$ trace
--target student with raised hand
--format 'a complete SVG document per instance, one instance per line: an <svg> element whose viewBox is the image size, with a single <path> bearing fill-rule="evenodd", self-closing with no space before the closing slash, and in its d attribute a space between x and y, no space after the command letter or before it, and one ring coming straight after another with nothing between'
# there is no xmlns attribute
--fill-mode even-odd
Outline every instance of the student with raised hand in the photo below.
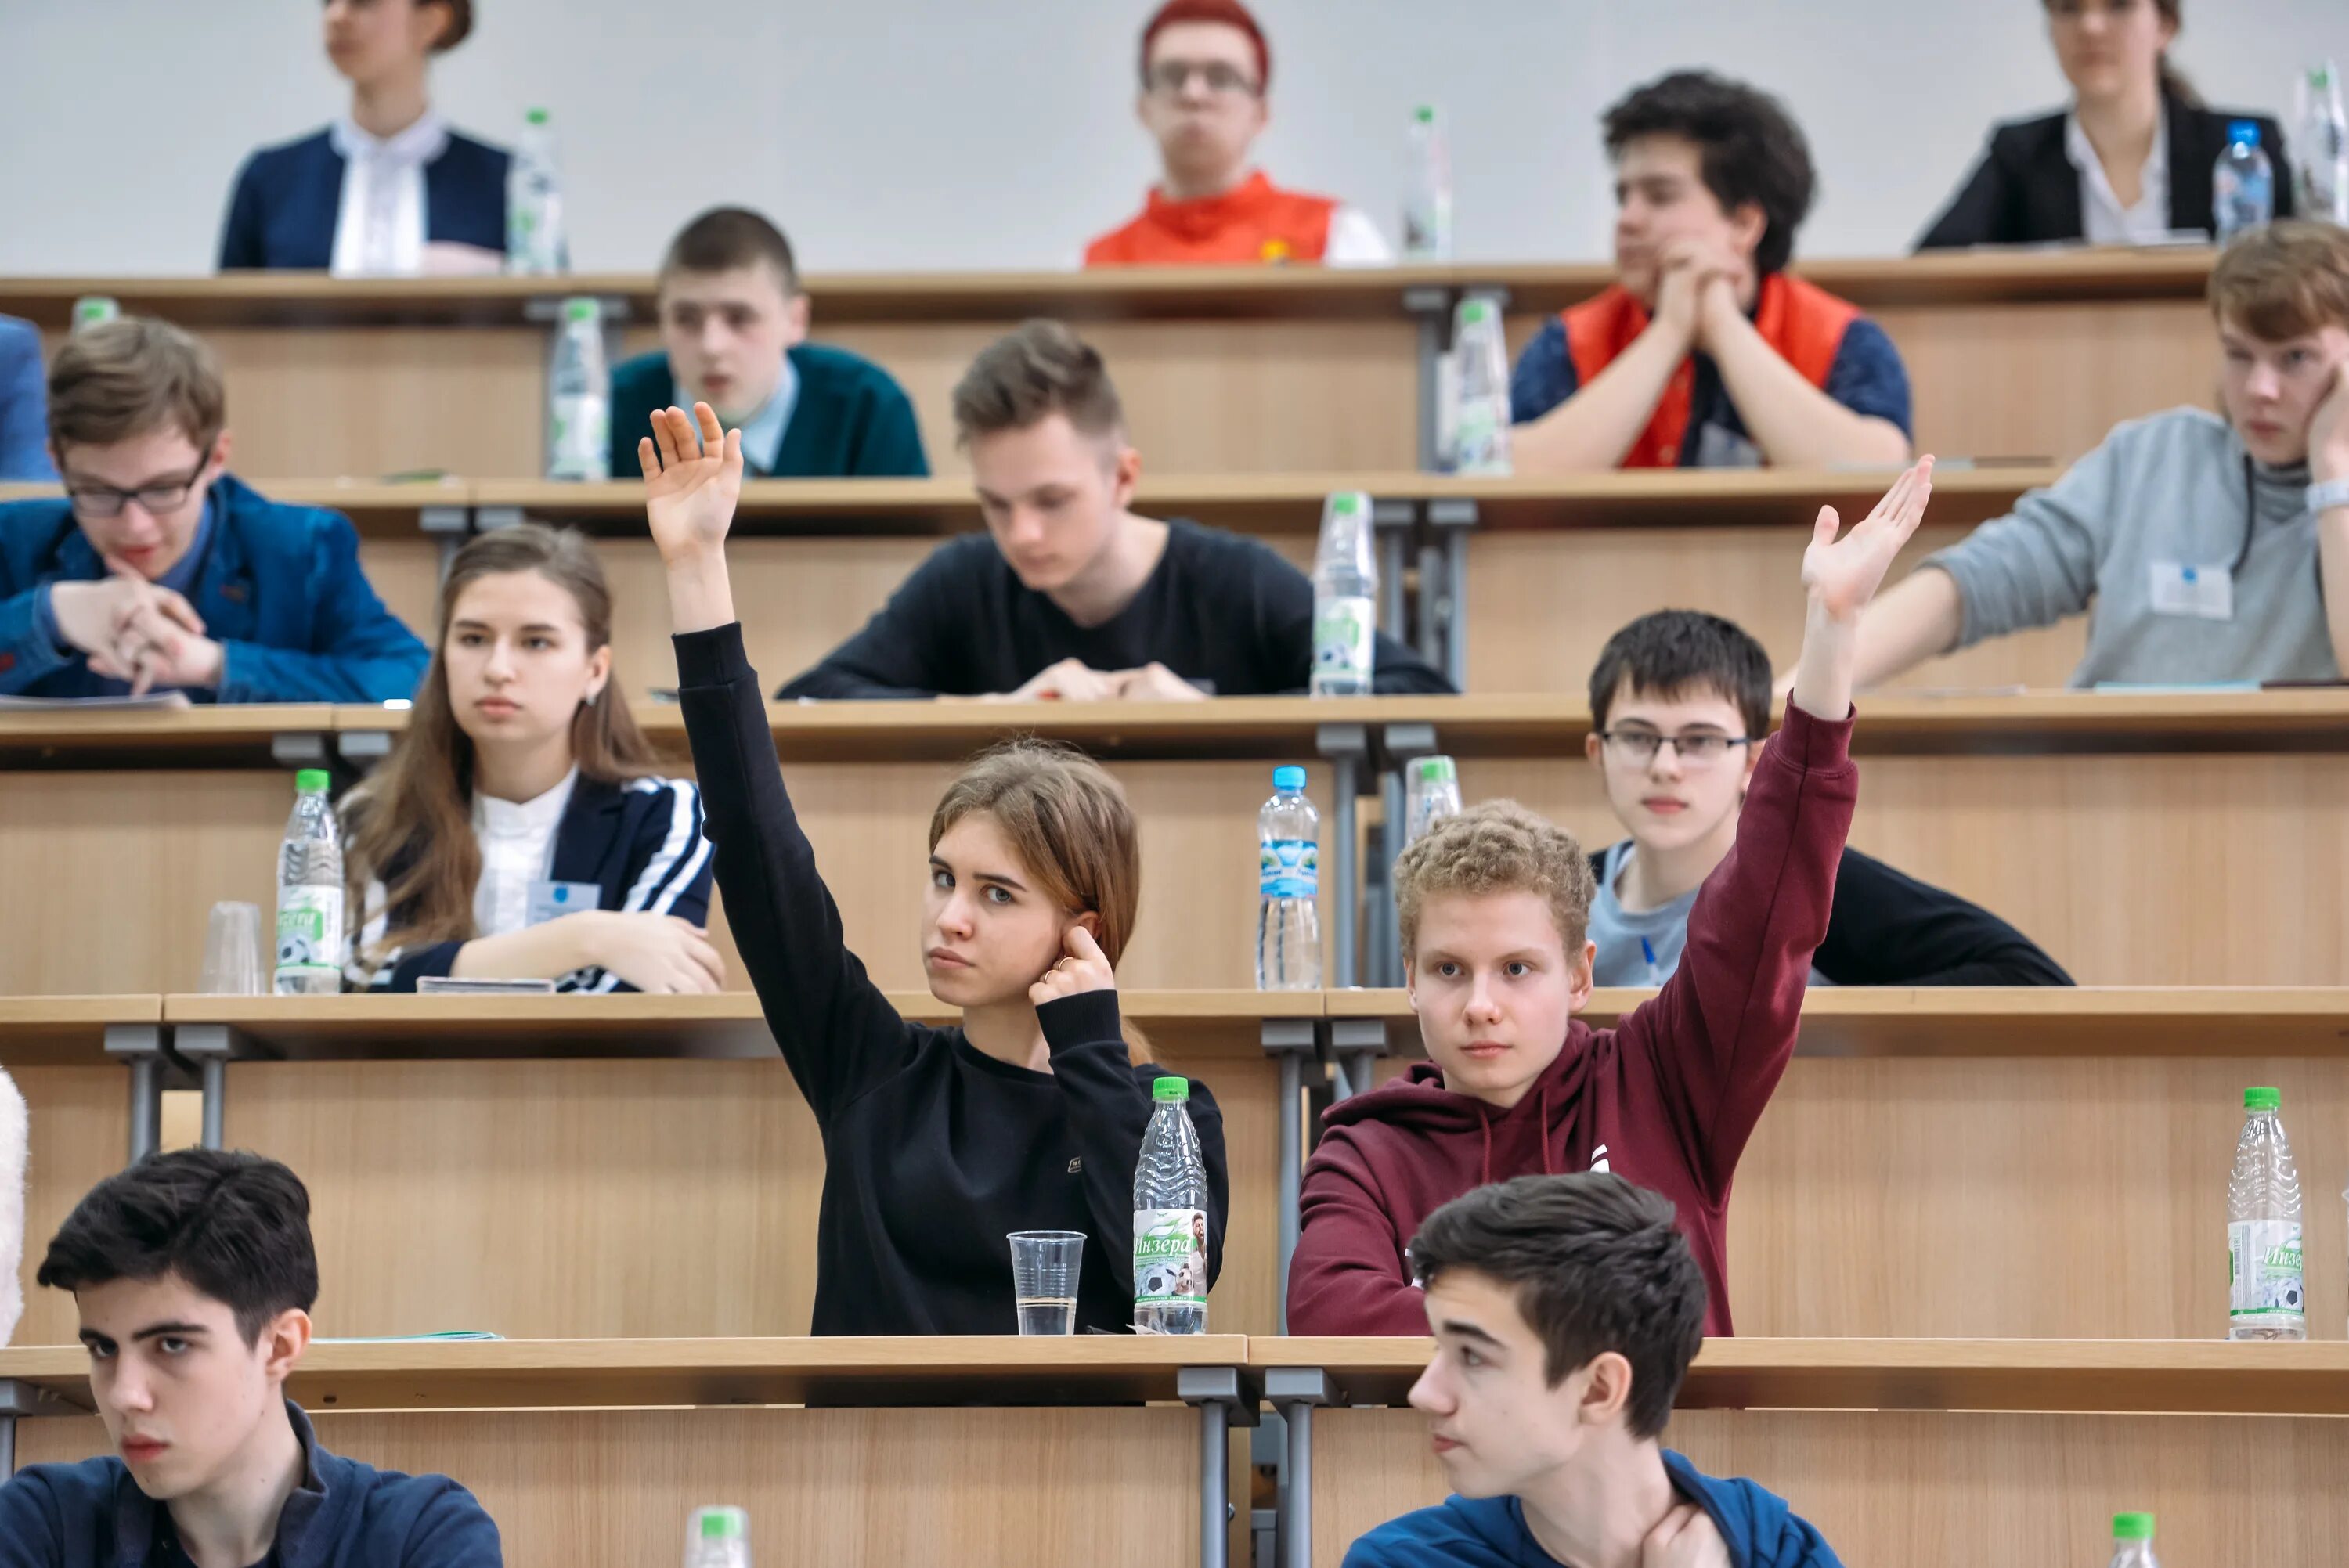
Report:
<svg viewBox="0 0 2349 1568"><path fill-rule="evenodd" d="M1163 180L1149 191L1143 213L1087 246L1084 265L1247 264L1263 263L1385 263L1393 258L1380 229L1361 210L1330 199L1278 188L1249 162L1251 147L1268 123L1269 48L1259 23L1239 0L1167 0L1143 27L1137 117L1158 144Z"/></svg>
<svg viewBox="0 0 2349 1568"><path fill-rule="evenodd" d="M0 481L41 481L56 478L46 449L46 398L41 337L31 323L0 315Z"/></svg>
<svg viewBox="0 0 2349 1568"><path fill-rule="evenodd" d="M1855 306L1785 272L1816 184L1805 137L1781 103L1763 91L1705 72L1686 70L1642 86L1609 109L1602 121L1619 210L1613 240L1618 283L1545 325L1521 353L1512 378L1513 458L1519 473L1563 473L1625 468L1896 466L1909 461L1911 406L1907 373L1888 335Z"/></svg>
<svg viewBox="0 0 2349 1568"><path fill-rule="evenodd" d="M683 710L731 928L780 1050L815 1116L826 1150L812 1330L816 1335L1010 1333L1016 1326L1008 1233L1041 1227L1085 1232L1076 1329L1121 1330L1133 1321L1132 1188L1160 1068L1135 1057L1121 1030L1113 971L1137 917L1140 872L1137 824L1122 788L1095 762L1066 748L1017 740L978 757L947 789L931 820L921 947L932 995L961 1010L957 1026L933 1028L901 1018L846 944L839 914L784 787L758 677L745 656L723 550L743 475L740 431L725 432L709 405L663 411L639 449L651 531L667 570ZM1204 1085L1191 1084L1189 1105L1208 1176L1209 1278L1221 1267L1227 1187L1221 1115Z"/></svg>
<svg viewBox="0 0 2349 1568"><path fill-rule="evenodd" d="M1585 744L1612 811L1631 836L1591 856L1596 882L1588 925L1598 986L1661 986L1678 969L1699 892L1736 842L1744 799L1762 763L1771 711L1771 673L1766 653L1750 634L1723 617L1669 609L1642 616L1618 632L1602 651L1588 680L1592 730ZM1837 870L1826 935L1811 963L1813 984L1879 986L2069 985L2065 972L2020 932L1987 911L1847 847Z"/></svg>
<svg viewBox="0 0 2349 1568"><path fill-rule="evenodd" d="M220 269L329 270L342 276L496 272L506 252L508 152L456 132L428 101L429 63L461 43L473 27L473 0L326 0L322 10L327 59L352 84L351 108L325 130L251 154L236 178L219 246Z"/></svg>
<svg viewBox="0 0 2349 1568"><path fill-rule="evenodd" d="M768 219L745 208L720 207L700 213L673 238L658 272L657 315L663 347L621 363L612 373L611 473L628 473L639 434L658 409L707 400L728 429L742 429L747 472L760 478L923 477L929 472L913 406L897 382L882 366L847 351L807 342L811 310L788 240Z"/></svg>
<svg viewBox="0 0 2349 1568"><path fill-rule="evenodd" d="M712 874L699 794L692 781L661 777L612 667L610 593L594 549L578 532L528 523L477 536L457 553L440 587L439 643L391 756L343 801L352 908L362 912L347 977L354 986L412 992L426 976L553 979L562 991L712 994L723 988L723 964L705 932Z"/></svg>
<svg viewBox="0 0 2349 1568"><path fill-rule="evenodd" d="M2071 686L2333 680L2349 665L2349 230L2295 219L2242 234L2222 253L2208 285L2219 352L2220 414L2184 407L2123 423L2051 487L2024 494L2013 511L1930 558L1870 607L1861 627L1857 679L1863 689L1891 679L1930 657L2095 610Z"/></svg>
<svg viewBox="0 0 2349 1568"><path fill-rule="evenodd" d="M1713 1479L1661 1444L1677 1395L1703 1337L1709 1291L1668 1202L1616 1176L1597 1171L1517 1179L1470 1192L1431 1213L1408 1246L1423 1330L1435 1339L1434 1355L1409 1398L1429 1419L1433 1445L1454 1492L1444 1503L1396 1518L1361 1537L1344 1556L1344 1568L1529 1568L1536 1563L1588 1568L1838 1568L1839 1560L1816 1530L1754 1480Z"/></svg>
<svg viewBox="0 0 2349 1568"><path fill-rule="evenodd" d="M161 320L127 317L77 332L57 350L47 384L49 450L63 478L66 498L0 505L0 694L67 699L179 689L199 703L376 702L408 699L428 659L425 648L376 595L358 562L357 531L338 511L271 502L225 471L233 448L219 365L202 343Z"/></svg>
<svg viewBox="0 0 2349 1568"><path fill-rule="evenodd" d="M1030 321L981 352L953 393L958 437L968 454L988 532L953 539L932 553L860 632L781 690L782 699L974 697L988 700L1185 700L1305 691L1313 658L1313 588L1306 575L1260 542L1180 519L1157 521L1132 511L1143 459L1130 443L1122 407L1101 356L1059 322ZM1449 682L1410 650L1382 634L1377 640L1373 688L1380 693L1450 693Z"/></svg>
<svg viewBox="0 0 2349 1568"><path fill-rule="evenodd" d="M1590 861L1574 838L1513 801L1485 802L1442 823L1402 852L1393 874L1407 985L1429 1057L1390 1084L1332 1107L1303 1180L1299 1235L1290 1268L1288 1328L1299 1335L1420 1335L1427 1324L1405 1245L1426 1215L1470 1189L1521 1174L1609 1169L1671 1200L1711 1290L1708 1332L1732 1332L1726 1285L1726 1207L1736 1165L1794 1052L1811 958L1825 936L1858 782L1849 753L1853 662L1858 615L1921 518L1930 488L1930 457L1903 473L1868 517L1839 537L1837 512L1822 507L1801 571L1807 604L1804 646L1784 726L1757 765L1733 845L1695 900L1680 966L1657 995L1607 1031L1574 1020L1593 990Z"/></svg>
<svg viewBox="0 0 2349 1568"><path fill-rule="evenodd" d="M32 1465L0 1486L0 1568L499 1568L503 1560L497 1527L467 1490L445 1477L386 1471L330 1453L284 1387L310 1345L319 1282L305 1187L285 1165L252 1154L193 1149L151 1156L94 1187L51 1240L37 1283L73 1294L89 1363L90 1397L115 1452L77 1464Z"/></svg>
<svg viewBox="0 0 2349 1568"><path fill-rule="evenodd" d="M2099 246L2158 243L2180 230L2215 235L2213 170L2237 120L2257 123L2262 149L2274 165L2276 216L2292 216L2293 193L2281 130L2271 119L2208 108L2169 63L2168 54L2182 25L2182 0L2042 0L2051 44L2075 97L2067 110L1993 127L1982 156L1964 184L1919 242L1919 249L2084 241Z"/></svg>

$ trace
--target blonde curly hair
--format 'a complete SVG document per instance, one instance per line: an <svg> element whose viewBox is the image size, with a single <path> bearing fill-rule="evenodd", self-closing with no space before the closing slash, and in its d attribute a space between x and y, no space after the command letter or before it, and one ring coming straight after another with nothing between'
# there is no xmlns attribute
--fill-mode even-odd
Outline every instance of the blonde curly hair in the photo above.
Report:
<svg viewBox="0 0 2349 1568"><path fill-rule="evenodd" d="M1478 804L1442 822L1401 853L1392 874L1404 955L1415 956L1418 922L1425 899L1441 893L1478 897L1511 892L1530 892L1547 900L1568 955L1578 954L1586 940L1589 910L1596 886L1588 857L1574 836L1513 799L1497 799Z"/></svg>

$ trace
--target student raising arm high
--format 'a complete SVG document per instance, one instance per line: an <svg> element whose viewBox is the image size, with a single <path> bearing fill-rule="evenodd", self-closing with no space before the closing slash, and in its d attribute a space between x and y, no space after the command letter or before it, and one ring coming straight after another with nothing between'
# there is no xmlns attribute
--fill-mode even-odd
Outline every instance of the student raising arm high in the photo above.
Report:
<svg viewBox="0 0 2349 1568"><path fill-rule="evenodd" d="M723 551L742 477L741 440L703 403L691 417L668 408L640 447L651 532L667 568L684 718L707 803L719 882L741 954L783 1057L813 1111L826 1150L812 1329L817 1334L1010 1334L1016 1326L1008 1232L1058 1228L1085 1233L1076 1328L1122 1329L1133 1320L1132 1187L1160 1068L1134 1058L1121 1027L1113 972L1139 910L1138 828L1123 791L1101 766L1068 749L1016 741L979 757L949 787L931 819L921 950L932 995L961 1010L957 1026L930 1027L900 1017L846 944L841 919L784 785L757 677L744 654ZM1207 1171L1209 1277L1222 1256L1226 1185L1221 1116L1204 1085L1192 1084L1189 1103Z"/></svg>
<svg viewBox="0 0 2349 1568"><path fill-rule="evenodd" d="M556 979L560 990L712 994L722 987L721 964L704 930L712 876L698 792L691 781L661 778L611 668L611 597L594 549L576 532L525 524L477 536L456 555L440 591L440 643L391 758L346 800L352 906L363 913L346 978L362 988L411 992L425 976Z"/></svg>

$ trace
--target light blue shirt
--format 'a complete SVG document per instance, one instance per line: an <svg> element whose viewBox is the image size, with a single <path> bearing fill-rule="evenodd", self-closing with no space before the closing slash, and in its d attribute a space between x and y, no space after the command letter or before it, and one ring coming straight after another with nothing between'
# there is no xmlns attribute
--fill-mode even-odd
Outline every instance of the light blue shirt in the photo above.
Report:
<svg viewBox="0 0 2349 1568"><path fill-rule="evenodd" d="M781 377L771 396L750 416L739 423L746 463L761 476L771 474L778 464L783 436L796 406L799 386L796 370L787 353L782 361ZM678 407L690 408L690 399L680 385L673 393Z"/></svg>

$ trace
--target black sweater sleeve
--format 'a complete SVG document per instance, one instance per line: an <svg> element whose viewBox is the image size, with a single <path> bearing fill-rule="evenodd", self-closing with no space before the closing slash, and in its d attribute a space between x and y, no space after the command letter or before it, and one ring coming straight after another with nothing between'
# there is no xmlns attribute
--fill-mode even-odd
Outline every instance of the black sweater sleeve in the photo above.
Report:
<svg viewBox="0 0 2349 1568"><path fill-rule="evenodd" d="M1847 848L1837 874L1827 933L1813 961L1819 972L1838 986L2063 986L2074 984L2065 971L2014 927L1974 904Z"/></svg>
<svg viewBox="0 0 2349 1568"><path fill-rule="evenodd" d="M1994 135L1965 184L1917 242L1920 251L2008 242L2013 239L2008 214L2013 201L2007 172L1999 157Z"/></svg>
<svg viewBox="0 0 2349 1568"><path fill-rule="evenodd" d="M778 699L791 701L804 697L834 700L930 698L953 688L945 643L957 614L969 615L967 596L955 592L956 571L951 545L932 553L860 630L815 665L780 688Z"/></svg>
<svg viewBox="0 0 2349 1568"><path fill-rule="evenodd" d="M1085 1193L1095 1239L1109 1250L1106 1260L1129 1297L1132 1294L1133 1197L1141 1146L1155 1107L1148 1077L1130 1064L1114 990L1081 993L1048 1003L1038 1009L1056 1081L1069 1105L1070 1119L1083 1163ZM1221 1112L1205 1085L1191 1079L1188 1112L1199 1140L1208 1188L1209 1281L1218 1278L1224 1247L1229 1184Z"/></svg>
<svg viewBox="0 0 2349 1568"><path fill-rule="evenodd" d="M696 768L719 885L735 939L778 1047L820 1123L827 1130L842 1109L903 1063L912 1048L908 1028L845 945L842 922L786 793L755 671L746 658L739 623L673 638L679 674L679 702Z"/></svg>
<svg viewBox="0 0 2349 1568"><path fill-rule="evenodd" d="M1256 606L1256 634L1268 670L1278 673L1265 689L1279 694L1301 694L1307 690L1314 655L1314 592L1310 579L1271 549L1257 542L1251 548ZM1373 691L1379 695L1454 695L1456 689L1441 673L1404 645L1381 631L1375 641Z"/></svg>

